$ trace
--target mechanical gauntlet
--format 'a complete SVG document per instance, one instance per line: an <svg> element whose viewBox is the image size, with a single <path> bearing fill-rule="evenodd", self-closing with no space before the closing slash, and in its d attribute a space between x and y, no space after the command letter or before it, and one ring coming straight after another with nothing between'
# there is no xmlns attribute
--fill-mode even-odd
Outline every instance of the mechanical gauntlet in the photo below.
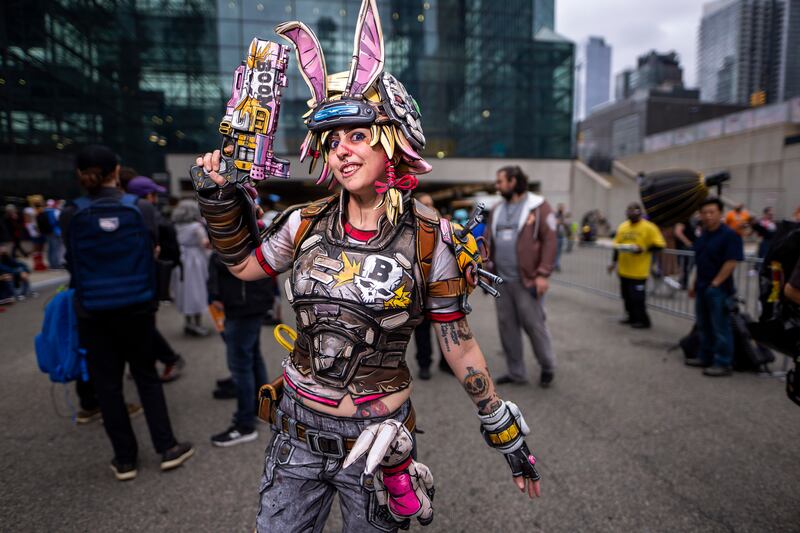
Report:
<svg viewBox="0 0 800 533"><path fill-rule="evenodd" d="M226 182L224 186L214 189L199 191L197 195L201 213L206 220L210 241L222 262L229 266L238 264L245 260L256 247L260 245L261 240L256 208L252 194L246 184Z"/></svg>
<svg viewBox="0 0 800 533"><path fill-rule="evenodd" d="M481 421L481 432L488 445L504 454L514 477L522 476L536 481L541 478L535 467L536 461L524 440L524 436L528 434L530 430L519 409L514 403L504 400L502 406L489 415L477 415Z"/></svg>

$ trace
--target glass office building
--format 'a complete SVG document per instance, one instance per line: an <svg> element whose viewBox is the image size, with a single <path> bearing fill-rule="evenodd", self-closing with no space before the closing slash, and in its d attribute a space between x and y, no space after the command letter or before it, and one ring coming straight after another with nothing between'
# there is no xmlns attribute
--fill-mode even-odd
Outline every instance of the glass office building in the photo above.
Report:
<svg viewBox="0 0 800 533"><path fill-rule="evenodd" d="M126 163L147 174L163 171L166 153L196 153L218 145L217 126L230 93L231 76L254 36L276 40L273 28L282 21L300 19L310 26L320 38L330 74L349 67L359 0L5 0L2 9L6 24L0 79L0 157L6 171L0 178L0 193L8 194L8 182L26 183L26 189L51 187L68 174L76 145L101 140L117 149ZM534 40L535 0L377 0L384 29L387 69L403 82L420 104L428 144L426 157L454 157L571 158L572 150L571 126L574 48L567 40ZM300 76L292 52L276 147L278 154L295 154L306 131L300 117L307 110L308 90Z"/></svg>

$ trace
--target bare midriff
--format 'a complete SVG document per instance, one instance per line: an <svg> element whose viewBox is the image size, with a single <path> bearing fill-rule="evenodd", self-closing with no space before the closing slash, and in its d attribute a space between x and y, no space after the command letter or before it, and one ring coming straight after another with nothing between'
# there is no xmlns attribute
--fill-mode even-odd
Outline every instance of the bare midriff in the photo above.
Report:
<svg viewBox="0 0 800 533"><path fill-rule="evenodd" d="M300 395L289 387L283 389L297 401L307 408L322 414L345 418L356 418L360 419L384 417L396 411L410 398L412 389L410 384L407 388L378 398L356 404L352 395L346 394L336 406L321 403Z"/></svg>

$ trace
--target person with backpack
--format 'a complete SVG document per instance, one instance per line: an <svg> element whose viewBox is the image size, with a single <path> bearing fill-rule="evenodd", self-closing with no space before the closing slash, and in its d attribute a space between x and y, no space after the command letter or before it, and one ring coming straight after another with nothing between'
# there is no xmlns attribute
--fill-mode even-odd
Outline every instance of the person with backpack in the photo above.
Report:
<svg viewBox="0 0 800 533"><path fill-rule="evenodd" d="M738 262L744 260L742 238L732 229L723 222L723 202L717 198L709 197L700 204L700 213L703 226L703 231L694 244L696 272L695 280L690 283L689 296L696 298L696 319L700 336L700 349L697 357L687 358L684 364L694 367L702 367L704 376L715 377L731 376L734 356L734 339L730 315L731 299L735 293L733 274Z"/></svg>
<svg viewBox="0 0 800 533"><path fill-rule="evenodd" d="M71 277L70 285L75 291L74 303L80 343L85 350L89 377L96 393L105 428L114 452L111 468L118 480L131 480L137 476L138 448L123 395L123 379L126 362L136 385L154 447L161 456L161 471L171 470L181 465L193 455L194 449L189 442L178 442L173 433L162 387L156 368L152 344L155 327L154 245L157 231L155 208L146 201L125 194L118 188L119 161L117 155L105 145L90 145L78 152L75 171L88 194L66 205L61 216L62 230L67 249L66 260Z"/></svg>
<svg viewBox="0 0 800 533"><path fill-rule="evenodd" d="M156 210L158 234L158 254L156 259L157 291L159 300L169 300L169 286L172 272L180 263L180 255L174 226L170 220L164 217ZM179 377L185 365L185 359L172 348L156 327L154 334L154 347L156 359L165 365L160 377L163 382L171 382ZM155 207L158 201L158 195L166 192L165 188L155 183L151 178L144 176L136 176L127 182L126 188L127 192L145 200Z"/></svg>

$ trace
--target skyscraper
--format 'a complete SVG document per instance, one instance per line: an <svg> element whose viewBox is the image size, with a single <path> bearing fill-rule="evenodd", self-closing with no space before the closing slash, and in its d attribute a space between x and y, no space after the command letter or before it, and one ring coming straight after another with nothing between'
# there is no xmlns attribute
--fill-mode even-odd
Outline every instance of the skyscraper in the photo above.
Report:
<svg viewBox="0 0 800 533"><path fill-rule="evenodd" d="M698 80L703 100L738 104L778 102L800 89L799 77L800 59L796 58L800 36L800 3L796 0L717 0L704 5L698 38Z"/></svg>
<svg viewBox="0 0 800 533"><path fill-rule="evenodd" d="M533 32L535 36L541 29L546 28L551 30L555 30L555 0L533 0Z"/></svg>
<svg viewBox="0 0 800 533"><path fill-rule="evenodd" d="M610 100L611 54L611 47L607 45L603 37L592 37L579 46L576 62L576 74L575 78L576 94L575 100L576 104L575 111L576 119L581 120L591 113L593 108Z"/></svg>

